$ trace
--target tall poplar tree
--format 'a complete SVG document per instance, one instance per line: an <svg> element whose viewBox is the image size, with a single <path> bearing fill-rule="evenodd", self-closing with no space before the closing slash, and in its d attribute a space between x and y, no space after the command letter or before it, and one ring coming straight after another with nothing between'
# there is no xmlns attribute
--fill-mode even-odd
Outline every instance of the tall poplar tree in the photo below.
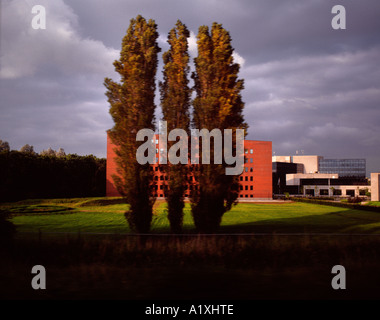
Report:
<svg viewBox="0 0 380 320"><path fill-rule="evenodd" d="M192 76L197 97L193 100L193 124L195 128L212 130L216 128L222 130L233 129L248 129L242 114L244 106L240 93L243 88L243 80L238 79L239 64L233 62L233 50L229 33L219 23L213 23L210 34L208 26L201 26L198 31L197 39L198 55L194 60L195 66L195 71ZM217 230L221 222L223 214L235 204L239 193L239 185L238 176L226 175L225 170L226 164L213 164L214 145L212 140L210 154L211 164L201 164L196 172L197 189L193 191L191 198L192 213L195 225L200 232L213 232Z"/></svg>
<svg viewBox="0 0 380 320"><path fill-rule="evenodd" d="M115 151L117 156L116 160L118 167L118 175L113 178L118 190L129 205L129 210L125 215L132 229L138 232L149 232L152 218L152 210L155 200L152 196L153 175L149 164L142 165L137 162L136 151L143 142L136 141L136 134L141 129L155 129L155 105L154 101L156 85L157 55L160 50L157 43L158 34L157 27L154 20L147 21L140 15L130 21L130 25L122 41L122 47L119 60L114 61L115 70L122 76L120 84L106 77L104 84L107 89L106 95L110 104L110 113L114 121L114 127L108 133L112 141L117 147Z"/></svg>
<svg viewBox="0 0 380 320"><path fill-rule="evenodd" d="M164 69L163 72L163 82L160 82L161 102L163 116L163 120L167 122L167 127L168 131L175 129L181 129L189 135L190 118L189 114L191 90L189 87L189 78L188 80L189 68L188 39L190 34L187 28L182 22L178 20L175 27L168 34L168 42L170 46L169 50L163 54ZM168 204L168 216L172 232L178 233L182 231L184 200L184 194L186 191L188 171L188 166L181 164L169 164L164 166L166 173L169 177L168 182L168 187L166 199ZM168 150L176 142L168 141Z"/></svg>

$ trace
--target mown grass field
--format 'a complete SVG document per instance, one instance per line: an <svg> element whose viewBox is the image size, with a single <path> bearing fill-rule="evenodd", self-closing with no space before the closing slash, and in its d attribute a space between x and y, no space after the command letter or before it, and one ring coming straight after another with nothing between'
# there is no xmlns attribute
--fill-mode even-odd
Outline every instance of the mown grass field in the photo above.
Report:
<svg viewBox="0 0 380 320"><path fill-rule="evenodd" d="M223 216L220 233L360 233L380 233L380 213L328 206L296 202L278 203L240 203ZM107 199L91 198L89 199L70 199L36 200L23 201L11 204L3 204L0 209L7 210L12 213L12 221L16 226L19 234L36 232L61 233L79 233L122 234L131 232L123 213L128 209L128 205L120 203L120 199ZM163 200L155 202L154 215L152 226L152 233L166 233L170 232L166 211L166 204ZM195 232L191 215L190 205L188 202L185 207L184 226L185 232Z"/></svg>
<svg viewBox="0 0 380 320"><path fill-rule="evenodd" d="M380 213L313 204L294 202L279 203L240 203L224 215L220 232L235 233L321 233L380 233ZM12 213L12 222L16 225L18 233L30 232L69 233L92 233L121 234L131 232L124 216L124 212L128 209L128 205L120 203L120 199L107 199L92 198L84 199L28 200L10 204L1 204L0 209L6 210ZM151 232L166 233L170 231L166 211L166 204L163 200L155 202L154 215ZM189 202L185 206L184 226L185 232L195 232Z"/></svg>
<svg viewBox="0 0 380 320"><path fill-rule="evenodd" d="M0 251L1 260L0 269L0 297L7 299L127 299L131 300L160 299L374 299L380 299L380 213L331 206L296 202L270 203L240 203L224 215L219 234L211 235L198 235L194 229L189 204L186 205L184 222L185 236L169 235L169 225L166 216L166 204L162 201L156 203L151 235L139 236L132 233L123 214L128 207L117 199L91 198L85 199L28 200L10 204L1 204L0 209L12 213L11 221L16 225L17 231L14 241L5 251ZM48 271L48 291L33 291L30 286L32 265L43 264ZM348 290L338 292L331 288L331 267L339 263L347 269Z"/></svg>

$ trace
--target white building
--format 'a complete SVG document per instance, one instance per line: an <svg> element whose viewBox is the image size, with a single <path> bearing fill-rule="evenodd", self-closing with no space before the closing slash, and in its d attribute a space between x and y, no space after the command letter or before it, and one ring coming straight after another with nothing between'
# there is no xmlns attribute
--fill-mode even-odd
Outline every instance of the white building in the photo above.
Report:
<svg viewBox="0 0 380 320"><path fill-rule="evenodd" d="M281 163L289 163L298 164L297 171L277 173L279 175L286 175L286 185L283 189L291 194L300 194L314 196L328 196L347 197L364 196L371 191L371 187L363 174L363 160L364 160L364 173L365 171L365 159L342 159L328 160L327 161L336 165L336 172L321 173L320 164L326 162L322 156L314 155L297 155L295 156L272 156L272 162ZM351 176L342 176L337 172L353 172L359 174ZM353 166L353 170L347 170L351 163ZM279 166L273 166L273 168L279 168ZM360 166L356 166L357 161ZM344 167L343 170L339 166ZM289 169L292 166L288 165Z"/></svg>

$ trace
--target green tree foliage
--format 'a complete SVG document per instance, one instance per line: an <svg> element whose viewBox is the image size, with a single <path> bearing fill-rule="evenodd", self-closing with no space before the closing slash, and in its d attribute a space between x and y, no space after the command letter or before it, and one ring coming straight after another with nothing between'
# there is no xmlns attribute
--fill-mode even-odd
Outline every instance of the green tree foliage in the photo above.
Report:
<svg viewBox="0 0 380 320"><path fill-rule="evenodd" d="M0 154L0 202L11 201L34 198L63 198L82 197L105 196L106 160L91 155L83 156L72 154L60 157L39 155L34 153L27 153L16 151L4 152Z"/></svg>
<svg viewBox="0 0 380 320"><path fill-rule="evenodd" d="M56 156L56 151L54 150L50 147L46 150L42 150L40 153L40 155L47 156Z"/></svg>
<svg viewBox="0 0 380 320"><path fill-rule="evenodd" d="M173 129L183 129L189 136L190 117L189 112L191 91L188 78L189 70L188 38L190 34L187 28L182 22L178 20L175 27L170 31L168 36L169 50L163 54L164 69L163 74L163 82L160 82L161 102L163 116L163 120L167 122L167 127L169 132ZM168 216L172 232L178 233L182 231L184 200L184 194L186 189L188 172L188 167L181 164L169 164L164 166L166 173L169 177L168 187L166 199L168 204ZM168 141L168 150L176 142Z"/></svg>
<svg viewBox="0 0 380 320"><path fill-rule="evenodd" d="M26 153L30 153L34 154L34 147L28 144L24 145L24 146L20 148L20 152Z"/></svg>
<svg viewBox="0 0 380 320"><path fill-rule="evenodd" d="M8 152L10 151L10 147L8 142L6 141L0 140L0 152Z"/></svg>
<svg viewBox="0 0 380 320"><path fill-rule="evenodd" d="M59 150L55 152L55 154L57 157L61 157L66 155L66 154L63 148L59 148Z"/></svg>
<svg viewBox="0 0 380 320"><path fill-rule="evenodd" d="M130 206L130 210L126 213L126 217L131 227L138 232L149 232L152 218L152 209L155 199L151 193L153 178L149 163L141 166L136 159L136 152L142 142L136 141L136 134L141 129L155 129L154 118L155 105L154 101L156 85L155 83L158 60L157 55L160 50L157 43L157 26L153 20L146 21L141 15L131 20L127 33L123 38L120 59L114 62L115 69L121 76L120 84L106 77L104 84L107 89L106 95L110 104L110 113L114 121L114 126L109 132L110 138L117 147L116 154L119 175L114 177L115 184L119 192L123 195Z"/></svg>
<svg viewBox="0 0 380 320"><path fill-rule="evenodd" d="M233 62L233 50L229 33L223 28L221 24L213 23L211 30L206 26L201 26L197 35L198 55L194 60L195 70L192 76L196 93L196 97L193 102L193 124L195 128L204 128L210 131L215 128L222 130L227 129L248 129L242 114L244 106L240 93L243 88L243 80L238 79L239 64ZM213 232L217 230L221 222L223 214L230 209L232 205L236 203L239 191L239 185L238 176L225 176L225 163L219 164L200 165L199 171L195 171L195 177L199 187L193 190L191 198L192 213L195 225L201 232ZM211 159L213 159L213 143L211 143Z"/></svg>

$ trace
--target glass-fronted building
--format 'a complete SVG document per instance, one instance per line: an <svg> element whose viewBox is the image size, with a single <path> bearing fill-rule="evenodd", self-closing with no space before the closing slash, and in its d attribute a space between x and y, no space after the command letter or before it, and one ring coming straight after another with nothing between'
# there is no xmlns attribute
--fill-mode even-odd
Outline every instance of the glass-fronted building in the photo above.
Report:
<svg viewBox="0 0 380 320"><path fill-rule="evenodd" d="M301 194L308 196L352 197L359 196L366 196L370 189L370 185L366 175L366 159L325 159L321 156L315 155L304 155L300 156L272 156L273 188L274 194L282 194L286 192L290 194ZM295 163L301 167L294 168Z"/></svg>
<svg viewBox="0 0 380 320"><path fill-rule="evenodd" d="M366 177L366 159L319 159L319 173L324 173L337 174L341 177Z"/></svg>

